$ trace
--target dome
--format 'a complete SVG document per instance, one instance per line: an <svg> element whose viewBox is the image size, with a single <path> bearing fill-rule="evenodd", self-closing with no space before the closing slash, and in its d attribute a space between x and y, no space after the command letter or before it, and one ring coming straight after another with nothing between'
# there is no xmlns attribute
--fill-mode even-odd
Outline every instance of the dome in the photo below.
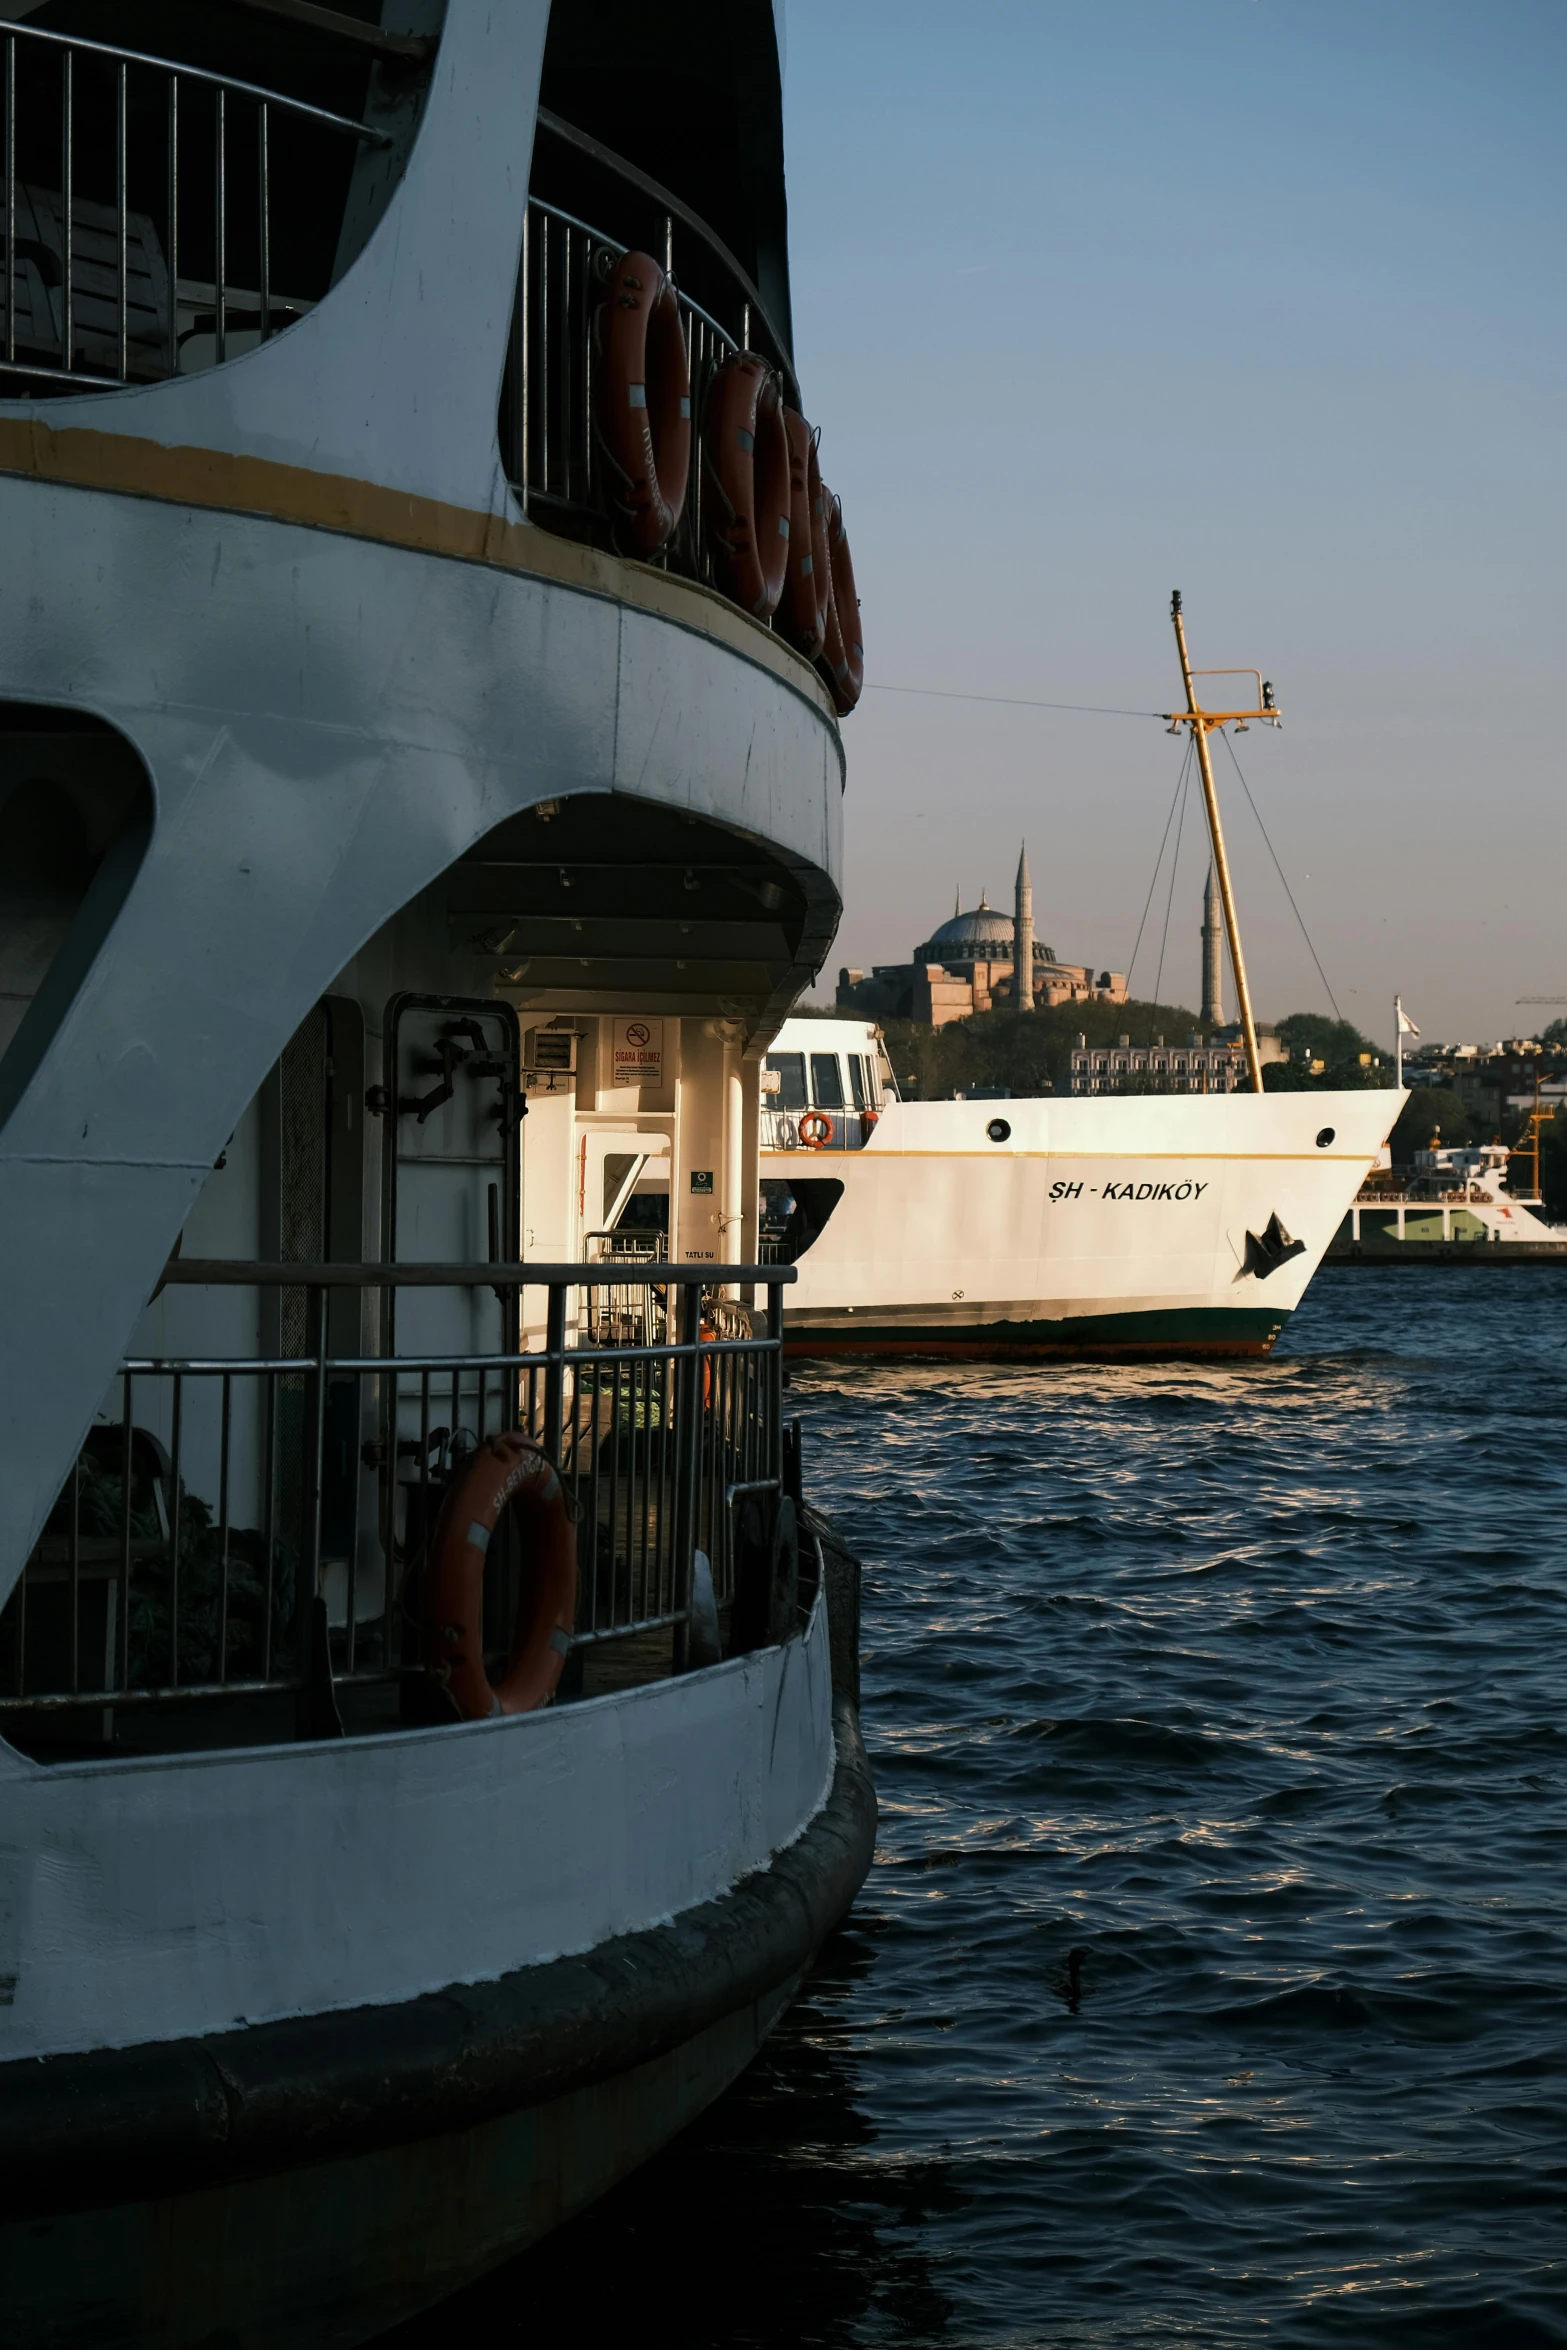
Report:
<svg viewBox="0 0 1567 2350"><path fill-rule="evenodd" d="M971 911L957 913L939 926L916 952L916 959L936 962L999 959L1011 953L1014 937L1013 917L989 907L982 894L980 905Z"/></svg>

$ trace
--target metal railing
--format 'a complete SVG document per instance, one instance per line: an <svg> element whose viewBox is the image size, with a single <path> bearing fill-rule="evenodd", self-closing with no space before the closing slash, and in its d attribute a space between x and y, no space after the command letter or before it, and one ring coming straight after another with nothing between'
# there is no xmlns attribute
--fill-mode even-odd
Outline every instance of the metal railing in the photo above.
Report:
<svg viewBox="0 0 1567 2350"><path fill-rule="evenodd" d="M115 388L166 379L264 342L312 306L314 294L278 292L273 283L276 122L288 125L291 149L282 167L297 180L309 155L294 133L385 147L387 132L254 84L131 50L19 23L3 29L3 189L0 369L38 390Z"/></svg>
<svg viewBox="0 0 1567 2350"><path fill-rule="evenodd" d="M696 1553L706 1553L720 1612L735 1599L739 1506L782 1491L782 1286L796 1277L783 1267L641 1264L637 1280L654 1301L635 1342L596 1343L598 1294L625 1270L587 1266L281 1265L175 1260L168 1286L304 1292L310 1338L304 1355L141 1357L123 1363L109 1413L95 1427L0 1620L0 1712L134 1705L249 1693L382 1683L423 1684L419 1579L447 1488L485 1439L518 1428L537 1440L560 1469L578 1529L578 1650L655 1633L665 1641L641 1678L684 1665ZM462 1292L488 1288L522 1301L524 1331L541 1337L514 1354L328 1354L328 1301L334 1291L361 1291L364 1304L408 1288ZM523 1557L504 1517L485 1567L485 1653L504 1662L520 1597ZM713 1293L738 1284L766 1291L761 1311Z"/></svg>
<svg viewBox="0 0 1567 2350"><path fill-rule="evenodd" d="M769 1151L800 1151L807 1157L821 1153L862 1150L871 1140L881 1113L876 1109L842 1108L814 1113L827 1119L829 1131L824 1139L806 1143L800 1136L800 1120L813 1114L807 1110L769 1109L764 1106L761 1113L760 1148Z"/></svg>
<svg viewBox="0 0 1567 2350"><path fill-rule="evenodd" d="M509 480L529 518L569 535L610 543L608 476L595 445L593 317L605 277L628 248L651 249L675 284L685 334L691 382L692 442L688 494L678 527L657 561L670 570L714 585L715 570L705 528L704 412L708 389L724 359L741 350L758 349L780 373L790 403L799 406L799 389L784 340L769 318L757 288L727 246L694 212L640 170L542 108L537 123L543 136L588 164L619 224L613 232L534 192L529 196L501 412L502 453ZM681 282L680 271L700 267L707 303L697 300Z"/></svg>

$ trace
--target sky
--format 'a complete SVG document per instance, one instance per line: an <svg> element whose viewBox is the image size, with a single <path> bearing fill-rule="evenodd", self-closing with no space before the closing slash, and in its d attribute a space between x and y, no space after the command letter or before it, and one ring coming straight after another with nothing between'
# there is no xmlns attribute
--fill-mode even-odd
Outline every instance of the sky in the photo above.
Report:
<svg viewBox="0 0 1567 2350"><path fill-rule="evenodd" d="M1567 5L1553 0L840 0L787 0L785 98L796 360L827 483L843 498L862 608L868 689L848 722L844 922L816 998L828 997L839 965L903 960L960 896L1009 906L1020 836L1028 839L1038 933L1066 960L1127 968L1183 754L1157 721L939 698L964 692L1153 712L1181 705L1168 597L1179 586L1195 665L1257 667L1275 683L1284 729L1253 729L1234 746L1342 1016L1389 1042L1395 990L1428 1039L1477 1041L1534 1030L1567 1010L1516 999L1567 994L1559 644L1567 624L1564 560ZM1232 767L1219 750L1218 779L1257 1017L1333 1009ZM1160 994L1196 1005L1204 854L1196 799L1188 802ZM1169 878L1169 849L1132 978L1134 993L1153 993Z"/></svg>

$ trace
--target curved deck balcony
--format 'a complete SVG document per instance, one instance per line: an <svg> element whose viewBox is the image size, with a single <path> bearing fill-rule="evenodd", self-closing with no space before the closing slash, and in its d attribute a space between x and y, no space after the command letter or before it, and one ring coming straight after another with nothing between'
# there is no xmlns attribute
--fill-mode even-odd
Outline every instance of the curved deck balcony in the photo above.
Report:
<svg viewBox="0 0 1567 2350"><path fill-rule="evenodd" d="M781 1385L783 1268L604 1262L596 1266L270 1265L172 1260L165 1278L176 1287L299 1299L307 1341L296 1354L125 1359L109 1415L96 1425L0 1620L0 1727L8 1741L44 1761L112 1745L122 1752L389 1731L456 1718L422 1663L420 1601L443 1497L485 1439L519 1428L559 1464L575 1529L578 1611L559 1693L561 1702L665 1677L756 1644L760 1558L748 1504L770 1519L793 1480ZM411 1290L502 1298L502 1344L491 1353L429 1354L389 1345L391 1300ZM498 1527L485 1582L485 1648L492 1671L505 1671L525 1563L510 1520ZM342 1353L331 1342L342 1305L361 1339L378 1324L383 1344ZM752 1308L721 1294L732 1278L765 1302Z"/></svg>
<svg viewBox="0 0 1567 2350"><path fill-rule="evenodd" d="M0 34L3 117L0 153L0 395L48 399L164 381L243 355L304 316L345 271L394 187L416 123L434 44L320 11L305 12L305 26L334 53L295 72L293 91L228 71L17 21ZM299 21L267 0L242 0L244 12Z"/></svg>
<svg viewBox="0 0 1567 2350"><path fill-rule="evenodd" d="M703 414L711 379L727 358L745 349L759 352L777 372L792 405L801 397L787 343L748 273L714 230L669 190L587 134L541 107L501 415L501 447L509 481L529 518L564 535L612 547L606 475L598 454L593 417L593 314L603 285L619 256L632 247L653 253L676 285L691 371L693 434L691 488L675 537L657 562L681 575L715 583L704 518Z"/></svg>
<svg viewBox="0 0 1567 2350"><path fill-rule="evenodd" d="M403 174L422 116L436 44L313 9L307 27L329 54L289 85L19 21L0 28L0 397L51 403L172 383L247 356L296 325L328 297L367 242ZM603 283L618 256L632 247L654 252L676 283L689 354L693 419L691 487L677 532L656 567L723 592L709 541L703 411L710 381L729 355L754 349L777 371L791 405L801 401L787 338L753 279L717 232L677 195L588 133L541 106L536 115L533 168L498 420L502 471L525 518L555 534L612 552L614 537L593 419L593 315ZM227 16L295 22L281 0L235 0Z"/></svg>

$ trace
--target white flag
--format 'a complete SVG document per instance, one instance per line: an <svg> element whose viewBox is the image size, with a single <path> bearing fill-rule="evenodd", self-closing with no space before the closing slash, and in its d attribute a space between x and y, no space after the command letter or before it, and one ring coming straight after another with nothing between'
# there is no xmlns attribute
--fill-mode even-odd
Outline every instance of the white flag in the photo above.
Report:
<svg viewBox="0 0 1567 2350"><path fill-rule="evenodd" d="M1419 1038L1420 1032L1415 1023L1408 1017L1399 1001L1396 1006L1397 1013L1398 1033Z"/></svg>

